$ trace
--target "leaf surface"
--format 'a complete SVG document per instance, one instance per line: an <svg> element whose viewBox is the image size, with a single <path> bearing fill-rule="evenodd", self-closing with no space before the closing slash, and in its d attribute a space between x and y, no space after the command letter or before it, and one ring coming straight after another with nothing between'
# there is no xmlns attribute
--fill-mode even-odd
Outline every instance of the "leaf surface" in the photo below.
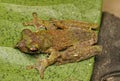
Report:
<svg viewBox="0 0 120 81"><path fill-rule="evenodd" d="M68 20L73 19L71 20L87 21L87 22L100 24L101 13L101 9L102 1L100 0L0 0L0 46L0 81L47 81L90 81L90 78L92 73L94 61L94 58L89 59L81 62L75 63L71 63L63 65L57 66L53 65L47 68L47 69L45 72L45 78L42 80L40 79L39 74L35 69L31 70L26 70L26 65L30 65L35 63L36 62L35 57L22 53L19 51L13 48L18 41L20 40L21 36L21 32L22 30L27 28L32 30L35 31L34 27L28 26L30 27L24 27L21 22L30 21L32 20L32 12L37 12L40 19L41 18L43 20L49 20L47 19L52 18ZM43 55L40 56L43 57Z"/></svg>

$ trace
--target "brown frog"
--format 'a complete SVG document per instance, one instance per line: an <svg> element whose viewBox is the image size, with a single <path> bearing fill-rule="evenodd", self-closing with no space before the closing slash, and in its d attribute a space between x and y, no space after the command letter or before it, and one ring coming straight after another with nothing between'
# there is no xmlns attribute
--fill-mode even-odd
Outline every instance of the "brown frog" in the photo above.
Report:
<svg viewBox="0 0 120 81"><path fill-rule="evenodd" d="M59 20L61 21L56 20L52 20L52 23L48 21L44 21L46 22L53 25L53 26L49 25L49 28L53 27L54 25L54 28L50 29L47 29L48 26L48 25L42 23L42 25L39 21L36 15L35 14L37 13L34 13L34 22L30 23L24 23L24 25L33 25L37 27L37 28L40 27L41 25L45 27L47 30L40 30L37 29L37 32L32 32L32 31L28 29L24 29L22 32L22 37L20 41L20 42L17 43L16 47L22 51L23 52L33 54L40 53L44 53L49 54L49 57L46 57L46 58L39 61L34 65L29 67L30 68L35 68L39 71L41 79L42 77L43 79L44 72L45 70L48 66L56 63L57 64L63 64L73 62L77 62L86 59L99 53L102 51L102 47L98 45L95 45L97 41L97 35L95 31L91 29L97 29L96 24L82 23L84 22L75 21ZM59 28L61 29L56 29Z"/></svg>

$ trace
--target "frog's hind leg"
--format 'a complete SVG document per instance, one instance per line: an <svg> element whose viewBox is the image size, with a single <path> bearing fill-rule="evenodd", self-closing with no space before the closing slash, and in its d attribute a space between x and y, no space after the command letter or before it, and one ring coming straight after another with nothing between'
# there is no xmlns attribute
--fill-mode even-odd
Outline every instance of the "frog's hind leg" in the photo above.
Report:
<svg viewBox="0 0 120 81"><path fill-rule="evenodd" d="M72 20L58 20L60 21L56 20L58 21L54 21L54 25L59 28L64 29L71 28L72 27L79 28L87 30L91 30L94 29L94 30L98 29L99 26L97 24L93 23L84 22Z"/></svg>
<svg viewBox="0 0 120 81"><path fill-rule="evenodd" d="M81 43L81 42L76 43L75 45L69 48L63 52L62 51L61 56L58 60L57 58L57 63L59 64L63 64L72 62L76 62L87 59L95 55L100 54L100 53L102 50L102 46L98 45L92 45L95 43L91 42L94 40L87 40L89 41L85 41Z"/></svg>

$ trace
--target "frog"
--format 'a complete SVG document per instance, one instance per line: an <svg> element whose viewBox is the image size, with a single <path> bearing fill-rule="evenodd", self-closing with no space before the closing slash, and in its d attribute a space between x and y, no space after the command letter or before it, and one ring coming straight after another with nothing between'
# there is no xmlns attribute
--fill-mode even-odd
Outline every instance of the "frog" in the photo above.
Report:
<svg viewBox="0 0 120 81"><path fill-rule="evenodd" d="M84 24L78 21L70 20L71 21L63 20L57 20L45 21L46 22L51 24L55 26L56 27L45 25L43 26L47 29L43 30L39 30L38 27L40 27L41 23L39 23L39 19L37 17L36 13L33 13L34 18L35 19L32 23L30 22L24 23L25 26L32 25L36 27L37 27L37 31L34 32L29 29L25 29L21 32L22 36L20 41L14 46L22 52L34 55L35 54L43 54L43 53L48 55L46 58L38 60L38 62L37 62L33 65L28 66L27 68L31 69L33 68L37 69L42 79L44 78L44 72L48 66L55 64L58 65L77 62L87 59L95 55L100 54L102 50L102 46L98 45L97 44L98 37L96 32L95 29L97 29L96 24L89 24L85 22L84 23ZM50 27L54 27L51 29L49 29ZM48 29L46 28L48 27ZM54 22L51 22L52 21Z"/></svg>

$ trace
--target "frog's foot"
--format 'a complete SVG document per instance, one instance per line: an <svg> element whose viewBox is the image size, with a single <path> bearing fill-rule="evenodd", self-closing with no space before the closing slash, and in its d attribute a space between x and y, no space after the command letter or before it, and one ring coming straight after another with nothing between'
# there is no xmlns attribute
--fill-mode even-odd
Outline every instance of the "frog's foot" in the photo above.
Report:
<svg viewBox="0 0 120 81"><path fill-rule="evenodd" d="M36 64L27 66L26 69L30 70L28 69L34 69L38 70L39 73L42 80L44 77L44 73L45 69L49 66L49 63L47 59L42 59L44 60L39 60Z"/></svg>
<svg viewBox="0 0 120 81"><path fill-rule="evenodd" d="M37 14L38 13L34 12L32 13L33 17L33 21L31 22L24 22L23 25L26 26L36 26L34 27L38 30L41 26L42 28L42 24L39 23L40 20L38 19Z"/></svg>
<svg viewBox="0 0 120 81"><path fill-rule="evenodd" d="M79 28L80 26L84 29L89 30L97 30L99 28L98 24L94 23L82 22L81 21L78 25Z"/></svg>
<svg viewBox="0 0 120 81"><path fill-rule="evenodd" d="M34 65L34 68L37 69L40 75L41 79L45 78L44 77L44 72L49 65L49 63L47 59L44 59L40 61Z"/></svg>
<svg viewBox="0 0 120 81"><path fill-rule="evenodd" d="M34 67L34 65L30 65L26 66L26 68L27 70L35 68Z"/></svg>

